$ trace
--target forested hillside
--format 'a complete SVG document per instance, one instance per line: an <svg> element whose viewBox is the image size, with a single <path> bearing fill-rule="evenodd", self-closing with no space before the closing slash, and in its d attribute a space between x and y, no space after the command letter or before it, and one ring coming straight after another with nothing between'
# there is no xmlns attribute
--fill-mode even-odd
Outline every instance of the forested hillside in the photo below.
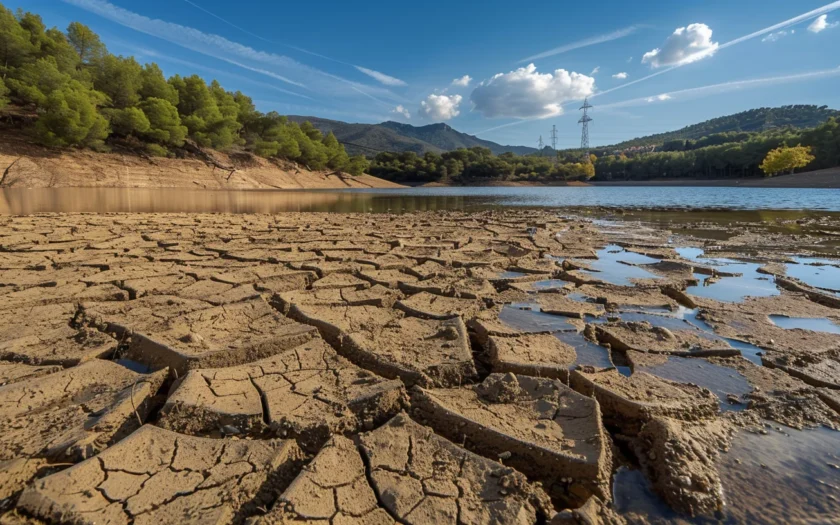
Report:
<svg viewBox="0 0 840 525"><path fill-rule="evenodd" d="M467 149L477 147L489 149L493 154L513 153L523 155L537 152L537 149L524 146L505 146L467 134L459 132L446 124L442 123L418 126L389 121L378 124L350 124L345 122L306 116L289 116L290 120L296 122L310 121L317 128L323 132L333 132L345 146L349 152L372 156L380 152L412 152L422 155L428 152L441 153L463 148Z"/></svg>
<svg viewBox="0 0 840 525"><path fill-rule="evenodd" d="M802 129L816 127L833 117L840 117L840 111L827 108L826 106L806 105L793 105L774 108L760 108L713 119L686 127L679 130L637 138L598 149L609 150L623 150L635 147L658 146L677 140L695 140L721 133L760 132L789 128Z"/></svg>
<svg viewBox="0 0 840 525"><path fill-rule="evenodd" d="M323 134L309 123L296 124L274 112L265 114L257 111L250 97L240 92L228 92L215 80L208 84L198 75L165 77L156 63L140 64L134 58L112 55L91 28L77 22L71 23L65 31L45 26L39 15L18 10L15 14L0 3L0 109L19 129L44 145L86 147L99 150L116 148L133 150L155 156L169 156L185 146L214 148L221 151L242 150L267 158L279 157L300 163L313 170L329 169L359 174L367 170L368 162L363 156L350 158L333 133Z"/></svg>

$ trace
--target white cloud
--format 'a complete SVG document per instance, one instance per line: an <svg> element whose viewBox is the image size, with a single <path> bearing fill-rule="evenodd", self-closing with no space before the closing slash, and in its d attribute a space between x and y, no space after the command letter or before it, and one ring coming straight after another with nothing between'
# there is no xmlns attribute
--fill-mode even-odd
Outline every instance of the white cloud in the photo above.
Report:
<svg viewBox="0 0 840 525"><path fill-rule="evenodd" d="M815 33L819 33L827 29L830 29L838 26L838 22L829 23L827 20L827 15L823 14L815 19L808 27L808 31Z"/></svg>
<svg viewBox="0 0 840 525"><path fill-rule="evenodd" d="M625 72L620 72L611 76L613 77L611 78L622 80L627 79L629 75Z"/></svg>
<svg viewBox="0 0 840 525"><path fill-rule="evenodd" d="M636 26L631 26L616 31L582 40L545 51L523 59L519 61L520 63L529 62L555 55L565 53L569 51L611 41L631 35L638 29Z"/></svg>
<svg viewBox="0 0 840 525"><path fill-rule="evenodd" d="M765 42L775 42L786 36L790 34L794 34L796 30L792 30L789 32L786 30L782 30L768 34L760 41Z"/></svg>
<svg viewBox="0 0 840 525"><path fill-rule="evenodd" d="M669 94L665 93L667 94L662 94L655 96L646 98L646 101L650 103L658 101L666 101L671 99L672 98Z"/></svg>
<svg viewBox="0 0 840 525"><path fill-rule="evenodd" d="M712 41L712 29L705 24L695 23L675 30L673 34L668 37L661 48L655 49L643 55L642 63L650 63L653 68L682 65L698 61L712 55L719 47L718 43Z"/></svg>
<svg viewBox="0 0 840 525"><path fill-rule="evenodd" d="M462 95L450 95L452 96L431 94L420 105L419 114L429 119L436 121L443 121L452 119L460 114L459 107L462 100Z"/></svg>
<svg viewBox="0 0 840 525"><path fill-rule="evenodd" d="M390 112L393 113L398 114L403 116L404 118L409 119L411 118L410 112L402 105L398 105Z"/></svg>
<svg viewBox="0 0 840 525"><path fill-rule="evenodd" d="M385 74L380 72L359 66L355 66L356 69L365 74L373 78L383 84L389 86L405 86L408 84L402 80Z"/></svg>
<svg viewBox="0 0 840 525"><path fill-rule="evenodd" d="M563 114L562 104L570 100L578 100L590 95L594 92L595 79L591 76L559 69L551 73L538 74L534 63L527 66L508 73L500 73L479 84L471 94L471 100L476 110L486 117L507 117L524 119L531 118L543 118Z"/></svg>
<svg viewBox="0 0 840 525"><path fill-rule="evenodd" d="M590 76L593 76L600 72L600 66L598 66L594 68L590 74Z"/></svg>
<svg viewBox="0 0 840 525"><path fill-rule="evenodd" d="M632 56L628 58L626 62L628 63L632 63L634 57Z"/></svg>
<svg viewBox="0 0 840 525"><path fill-rule="evenodd" d="M453 80L451 83L454 86L462 87L466 87L470 84L473 79L468 75L464 75L464 76Z"/></svg>

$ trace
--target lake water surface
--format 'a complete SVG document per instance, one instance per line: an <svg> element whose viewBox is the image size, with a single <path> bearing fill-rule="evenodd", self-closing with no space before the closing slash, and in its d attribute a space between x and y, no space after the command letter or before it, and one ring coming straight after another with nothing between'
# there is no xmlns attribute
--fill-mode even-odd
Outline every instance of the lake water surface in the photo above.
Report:
<svg viewBox="0 0 840 525"><path fill-rule="evenodd" d="M502 207L575 207L598 206L613 208L667 208L692 209L840 211L840 189L806 189L715 187L454 187L354 190L212 190L173 188L152 189L138 188L69 188L25 189L9 188L0 190L0 214L24 214L50 212L118 212L271 213L297 211L347 212L401 212L451 210L472 210Z"/></svg>

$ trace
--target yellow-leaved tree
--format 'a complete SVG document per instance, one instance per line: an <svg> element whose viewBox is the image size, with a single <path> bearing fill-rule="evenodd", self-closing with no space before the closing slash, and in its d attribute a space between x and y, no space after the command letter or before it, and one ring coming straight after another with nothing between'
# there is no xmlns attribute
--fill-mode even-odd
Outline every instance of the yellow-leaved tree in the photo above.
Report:
<svg viewBox="0 0 840 525"><path fill-rule="evenodd" d="M770 151L765 158L760 167L766 176L773 176L780 173L793 173L795 169L804 167L811 163L815 158L811 153L811 146L804 147L800 145L793 147L781 147Z"/></svg>

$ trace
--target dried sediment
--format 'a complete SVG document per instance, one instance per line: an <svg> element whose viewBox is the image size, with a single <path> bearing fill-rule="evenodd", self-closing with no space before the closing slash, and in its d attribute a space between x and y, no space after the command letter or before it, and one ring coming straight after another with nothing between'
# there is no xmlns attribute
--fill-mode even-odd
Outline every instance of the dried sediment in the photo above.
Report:
<svg viewBox="0 0 840 525"><path fill-rule="evenodd" d="M93 360L68 369L0 387L0 454L0 478L10 474L7 469L18 472L19 484L3 487L6 494L0 494L2 499L23 488L29 477L20 472L20 468L38 466L38 459L48 463L77 462L94 455L134 430L153 408L151 400L163 382L165 372L149 375L137 374L115 363L101 360ZM36 471L27 472L31 477Z"/></svg>
<svg viewBox="0 0 840 525"><path fill-rule="evenodd" d="M292 440L254 441L226 441L182 435L147 424L116 445L77 465L46 478L24 491L17 506L32 515L49 522L149 524L215 523L241 523L246 511L255 512L257 506L270 505L270 494L292 475L302 455Z"/></svg>
<svg viewBox="0 0 840 525"><path fill-rule="evenodd" d="M719 413L719 400L710 390L694 385L674 382L659 378L644 372L638 372L629 377L622 376L616 369L595 370L589 367L571 371L570 384L575 390L585 395L594 396L598 401L603 415L606 421L622 429L623 434L633 435L638 432L643 424L655 416L662 416L687 421L694 421L714 418Z"/></svg>
<svg viewBox="0 0 840 525"><path fill-rule="evenodd" d="M598 341L604 344L609 344L613 350L658 353L688 356L718 356L723 357L740 355L739 351L732 348L725 340L712 337L696 329L689 328L673 331L661 326L654 326L645 320L640 322L612 322L595 326L595 334Z"/></svg>
<svg viewBox="0 0 840 525"><path fill-rule="evenodd" d="M550 495L565 506L578 507L593 494L604 500L610 500L609 479L612 465L611 442L602 426L598 403L593 399L578 394L559 381L508 374L492 374L479 385L454 389L412 390L413 413L441 434L482 454L502 458L503 463L543 482Z"/></svg>
<svg viewBox="0 0 840 525"><path fill-rule="evenodd" d="M166 428L190 434L216 433L256 433L267 431L285 437L294 437L307 450L315 450L332 435L356 432L388 420L403 408L406 396L402 383L396 380L387 380L354 365L337 355L331 347L319 338L273 356L247 365L215 369L191 370L169 397L161 412L160 424Z"/></svg>
<svg viewBox="0 0 840 525"><path fill-rule="evenodd" d="M577 356L574 348L560 340L552 334L526 334L518 336L506 337L490 336L486 345L488 357L493 371L499 373L509 372L533 376L567 380L570 368L574 365Z"/></svg>
<svg viewBox="0 0 840 525"><path fill-rule="evenodd" d="M369 470L368 478L383 507L399 522L414 524L439 523L496 523L535 524L554 512L546 495L542 490L528 481L524 475L511 468L467 451L434 433L430 428L417 424L405 415L399 415L378 429L360 436L360 449Z"/></svg>

